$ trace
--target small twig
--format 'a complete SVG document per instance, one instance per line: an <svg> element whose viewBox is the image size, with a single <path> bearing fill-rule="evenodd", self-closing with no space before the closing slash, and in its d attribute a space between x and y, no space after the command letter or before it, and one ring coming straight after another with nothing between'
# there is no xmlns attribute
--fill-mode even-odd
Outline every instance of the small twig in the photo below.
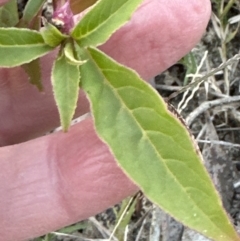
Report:
<svg viewBox="0 0 240 241"><path fill-rule="evenodd" d="M231 58L227 61L223 63L216 68L212 70L204 76L200 78L199 78L195 81L185 86L178 91L174 93L169 96L167 101L172 100L170 99L174 98L181 93L186 91L187 89L191 89L193 88L200 83L207 80L207 79L213 75L217 74L216 73L237 61L240 60L240 54L237 54Z"/></svg>
<svg viewBox="0 0 240 241"><path fill-rule="evenodd" d="M57 236L58 237L62 237L71 238L71 240L82 241L108 241L108 239L92 239L80 237L75 235L62 233L58 232L51 232L51 234L53 234Z"/></svg>
<svg viewBox="0 0 240 241"><path fill-rule="evenodd" d="M162 224L162 219L163 213L159 208L155 206L152 213L152 219L150 229L149 236L149 240L154 241L160 240L161 238L161 231L160 227Z"/></svg>
<svg viewBox="0 0 240 241"><path fill-rule="evenodd" d="M234 181L233 186L235 189L239 187L240 185L240 180L235 182Z"/></svg>
<svg viewBox="0 0 240 241"><path fill-rule="evenodd" d="M234 96L232 97L228 97L211 101L208 101L203 103L197 108L187 116L186 121L187 125L190 126L196 117L198 116L207 110L213 107L217 106L224 105L234 102L240 101L240 96Z"/></svg>
<svg viewBox="0 0 240 241"><path fill-rule="evenodd" d="M198 82L195 86L194 84L194 88L192 88L192 92L187 98L187 96L191 89L186 89L186 91L183 95L182 99L178 104L178 108L179 114L186 107L189 102L193 97L196 91L199 89L200 85L203 82ZM197 79L200 71L207 58L208 52L209 51L205 51L205 52L198 67L197 68L196 73L193 75L191 83L196 83L195 79Z"/></svg>
<svg viewBox="0 0 240 241"><path fill-rule="evenodd" d="M108 241L110 236L111 236L111 232L108 230L95 219L97 218L91 217L88 219L94 224L97 229L106 240ZM112 239L116 241L117 239L116 237L112 236Z"/></svg>
<svg viewBox="0 0 240 241"><path fill-rule="evenodd" d="M224 98L228 97L228 95L223 94L216 92L214 92L210 90L209 93L210 94L217 97Z"/></svg>
<svg viewBox="0 0 240 241"><path fill-rule="evenodd" d="M170 91L177 91L181 89L183 87L177 86L171 86L165 85L157 84L155 85L156 89Z"/></svg>
<svg viewBox="0 0 240 241"><path fill-rule="evenodd" d="M227 128L217 128L218 133L220 131L239 131L240 129L240 127L231 127Z"/></svg>
<svg viewBox="0 0 240 241"><path fill-rule="evenodd" d="M204 143L218 145L228 146L233 147L238 147L239 149L240 145L240 144L233 143L229 142L222 141L206 140L197 140L198 143Z"/></svg>
<svg viewBox="0 0 240 241"><path fill-rule="evenodd" d="M124 241L127 241L129 228L129 225L127 225L124 231Z"/></svg>
<svg viewBox="0 0 240 241"><path fill-rule="evenodd" d="M131 198L128 202L124 210L118 220L117 223L114 228L109 238L109 241L111 241L113 236L114 236L114 235L116 231L123 219L125 215L129 209L131 205L132 205L136 198L138 194L132 197Z"/></svg>
<svg viewBox="0 0 240 241"><path fill-rule="evenodd" d="M135 241L139 241L142 233L143 231L144 226L147 220L146 219L145 217L144 219L141 226L139 230L136 238Z"/></svg>

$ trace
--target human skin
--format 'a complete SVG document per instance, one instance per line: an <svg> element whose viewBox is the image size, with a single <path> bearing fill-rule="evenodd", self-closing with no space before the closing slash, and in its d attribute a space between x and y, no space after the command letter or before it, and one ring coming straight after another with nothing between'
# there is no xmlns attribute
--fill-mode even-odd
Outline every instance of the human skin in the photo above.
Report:
<svg viewBox="0 0 240 241"><path fill-rule="evenodd" d="M138 189L120 169L117 165L106 145L101 142L94 131L93 120L89 118L72 127L68 133L57 133L39 138L43 133L59 125L59 120L51 89L50 78L51 66L55 52L41 59L42 70L45 93L39 93L37 89L29 84L27 76L21 68L7 69L0 69L0 160L1 164L0 175L0 239L6 241L19 241L42 235L46 233L87 218L115 204L138 190ZM189 51L199 40L204 32L210 16L210 0L145 0L133 16L131 21L114 34L110 39L101 49L118 61L134 69L146 80L154 76L173 64ZM81 91L77 112L77 116L89 111L88 101ZM0 4L4 2L0 0Z"/></svg>

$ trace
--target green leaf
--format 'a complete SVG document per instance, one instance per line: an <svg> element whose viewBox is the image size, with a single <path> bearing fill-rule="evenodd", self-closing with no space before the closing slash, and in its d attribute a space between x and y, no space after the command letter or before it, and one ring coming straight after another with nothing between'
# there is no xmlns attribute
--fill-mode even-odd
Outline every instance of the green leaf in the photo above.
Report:
<svg viewBox="0 0 240 241"><path fill-rule="evenodd" d="M67 131L69 127L74 114L76 108L79 90L80 74L78 66L70 63L64 54L61 54L54 63L52 73L52 81L54 96L58 109L60 116L61 124L64 131Z"/></svg>
<svg viewBox="0 0 240 241"><path fill-rule="evenodd" d="M35 59L44 55L53 50L53 48L45 44L41 34L36 31L31 30L27 29L11 28L0 28L0 56L5 56L0 58L0 67L11 67L18 66L30 62Z"/></svg>
<svg viewBox="0 0 240 241"><path fill-rule="evenodd" d="M63 228L57 231L60 233L69 234L70 234L74 232L76 232L81 229L86 229L88 225L86 221L82 221L82 222L74 224L75 225L68 226Z"/></svg>
<svg viewBox="0 0 240 241"><path fill-rule="evenodd" d="M66 43L66 44L64 48L64 53L67 59L70 63L78 66L84 64L86 61L79 60L76 55L75 52L73 45L71 42L70 42Z"/></svg>
<svg viewBox="0 0 240 241"><path fill-rule="evenodd" d="M47 44L52 47L56 47L57 46L69 36L63 34L54 26L45 20L44 21L44 26L40 31L45 42Z"/></svg>
<svg viewBox="0 0 240 241"><path fill-rule="evenodd" d="M0 8L0 27L11 27L15 26L18 22L19 21L18 14L17 1L15 0L10 0L10 1Z"/></svg>
<svg viewBox="0 0 240 241"><path fill-rule="evenodd" d="M77 40L78 44L81 46L96 46L101 44L105 42L112 34L114 32L128 21L135 10L142 1L143 0L120 0L116 1L110 0L100 0L83 18L76 26L71 34L73 38Z"/></svg>
<svg viewBox="0 0 240 241"><path fill-rule="evenodd" d="M186 72L183 83L184 86L187 85L188 77L189 74L195 74L197 70L197 65L195 57L193 52L191 52L189 53L182 58L182 60L178 61L186 67Z"/></svg>
<svg viewBox="0 0 240 241"><path fill-rule="evenodd" d="M125 240L124 238L126 233L127 232L125 232L128 225L130 225L131 220L132 216L136 210L137 200L136 196L138 195L136 193L135 197L129 197L123 200L121 204L121 206L119 211L118 213L115 209L116 219L116 225L114 229L117 227L116 232L115 230L114 236L119 240Z"/></svg>
<svg viewBox="0 0 240 241"><path fill-rule="evenodd" d="M141 189L148 198L174 217L186 225L217 241L235 241L239 239L224 210L220 199L202 162L200 154L195 149L190 134L178 119L168 110L166 105L157 92L146 83L133 71L117 63L98 50L93 48L77 49L82 59L88 59L87 63L81 66L81 85L90 100L92 113L94 117L96 130L101 139L107 144L121 167L125 172Z"/></svg>
<svg viewBox="0 0 240 241"><path fill-rule="evenodd" d="M37 15L40 11L43 5L46 0L28 0L23 12L23 15L21 19L20 26L25 26L26 28Z"/></svg>
<svg viewBox="0 0 240 241"><path fill-rule="evenodd" d="M41 79L41 70L40 66L39 59L35 59L29 63L22 65L23 68L28 75L29 79L30 79L30 83L36 86L39 90L39 91L43 91L43 87Z"/></svg>

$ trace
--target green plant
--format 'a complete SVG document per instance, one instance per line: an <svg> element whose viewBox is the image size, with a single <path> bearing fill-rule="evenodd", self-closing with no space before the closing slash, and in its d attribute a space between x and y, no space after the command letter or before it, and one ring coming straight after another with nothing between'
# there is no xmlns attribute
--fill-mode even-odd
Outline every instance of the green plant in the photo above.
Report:
<svg viewBox="0 0 240 241"><path fill-rule="evenodd" d="M0 29L0 55L6 57L0 59L0 66L9 68L21 65L29 74L33 83L42 89L38 59L59 46L59 52L52 69L52 81L55 98L64 132L68 129L75 110L78 97L79 88L83 89L89 98L97 132L101 139L108 145L119 164L131 179L140 187L147 197L186 225L215 240L239 240L222 206L220 199L201 161L201 156L191 136L179 119L170 112L161 97L132 70L121 65L96 48L107 40L115 30L124 24L142 0L121 0L113 2L112 0L101 0L88 12L75 27L73 23L73 15L70 10L68 1L54 13L52 22L43 21L44 27L38 30L38 21L37 14L44 1L31 0L28 4L21 20L17 23L9 23ZM16 11L16 2L12 1L1 11ZM34 79L30 72L34 69L39 75ZM175 199L174 203L168 200ZM29 29L30 25L34 29Z"/></svg>

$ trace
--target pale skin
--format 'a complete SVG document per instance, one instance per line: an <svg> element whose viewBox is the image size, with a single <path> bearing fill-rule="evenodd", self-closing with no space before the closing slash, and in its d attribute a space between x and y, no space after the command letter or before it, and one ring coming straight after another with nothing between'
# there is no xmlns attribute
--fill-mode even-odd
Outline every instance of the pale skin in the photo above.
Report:
<svg viewBox="0 0 240 241"><path fill-rule="evenodd" d="M45 93L39 93L37 89L29 84L27 77L21 68L9 69L0 69L0 159L1 163L0 176L0 218L1 240L8 241L19 241L42 235L46 233L87 218L117 203L126 197L135 193L138 189L126 175L120 170L106 145L101 142L94 131L92 118L89 118L71 128L67 134L61 133L40 137L45 132L59 125L58 113L53 100L50 81L50 69L54 53L42 58L42 68ZM134 14L131 21L114 34L111 38L101 49L118 61L136 70L146 81L173 64L193 48L202 36L204 32L210 16L210 0L146 0ZM77 111L77 116L88 112L88 102L82 92L81 94ZM0 5L7 1L0 0Z"/></svg>

